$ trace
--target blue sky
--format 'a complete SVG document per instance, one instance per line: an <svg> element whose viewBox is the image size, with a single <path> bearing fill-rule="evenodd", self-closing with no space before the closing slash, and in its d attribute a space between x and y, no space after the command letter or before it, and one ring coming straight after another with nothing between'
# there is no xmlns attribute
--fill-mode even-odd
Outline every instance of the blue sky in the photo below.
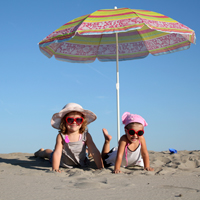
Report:
<svg viewBox="0 0 200 200"><path fill-rule="evenodd" d="M55 112L59 112L64 105L70 102L80 103L85 109L93 111L98 117L96 121L89 125L89 130L97 147L101 150L104 140L101 128L106 128L113 137L111 147L117 146L117 121L116 90L116 62L102 62L96 61L89 64L79 64L57 61L54 57L49 59L40 52L38 44L42 39L67 22L82 15L88 14L100 9L105 9L127 7L134 9L140 9L151 10L168 16L195 30L197 38L197 45L192 44L190 49L162 56L154 56L150 55L144 59L119 62L120 96L120 116L126 111L143 116L149 125L145 129L145 134L148 150L165 151L169 148L174 148L178 150L199 150L200 132L198 127L200 119L200 63L198 36L200 31L198 14L200 6L199 0L193 0L189 2L185 0L168 1L156 0L149 1L145 0L137 0L133 1L127 0L120 1L106 0L97 1L85 0L70 1L59 0L55 1L49 0L38 0L32 1L26 0L9 0L1 2L0 13L1 34L0 66L0 153L22 152L27 153L32 153L40 148L54 148L57 130L51 127L50 122L52 116ZM123 127L121 123L121 136L123 133Z"/></svg>

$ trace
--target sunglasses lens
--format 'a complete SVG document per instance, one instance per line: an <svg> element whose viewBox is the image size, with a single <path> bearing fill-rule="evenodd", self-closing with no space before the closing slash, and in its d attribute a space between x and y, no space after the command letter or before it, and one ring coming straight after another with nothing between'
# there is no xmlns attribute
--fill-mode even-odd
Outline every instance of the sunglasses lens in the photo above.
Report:
<svg viewBox="0 0 200 200"><path fill-rule="evenodd" d="M66 120L66 122L70 125L74 123L74 119L76 123L76 124L81 125L83 122L83 118L79 117L81 118L75 118L75 119L72 117L67 117Z"/></svg>
<svg viewBox="0 0 200 200"><path fill-rule="evenodd" d="M140 130L142 131L138 131L137 135L138 133L138 136L142 136L144 133L144 131Z"/></svg>
<svg viewBox="0 0 200 200"><path fill-rule="evenodd" d="M76 123L79 125L83 123L83 118L76 118Z"/></svg>
<svg viewBox="0 0 200 200"><path fill-rule="evenodd" d="M68 117L67 119L66 117L66 120L68 124L72 124L74 122L74 118L72 118Z"/></svg>
<svg viewBox="0 0 200 200"><path fill-rule="evenodd" d="M144 131L142 130L137 131L139 132L135 132L135 130L131 129L129 130L128 131L129 135L130 135L134 136L132 135L137 134L138 136L142 136L144 133Z"/></svg>
<svg viewBox="0 0 200 200"><path fill-rule="evenodd" d="M129 134L132 135L136 134L135 133L135 131L133 130L129 130Z"/></svg>

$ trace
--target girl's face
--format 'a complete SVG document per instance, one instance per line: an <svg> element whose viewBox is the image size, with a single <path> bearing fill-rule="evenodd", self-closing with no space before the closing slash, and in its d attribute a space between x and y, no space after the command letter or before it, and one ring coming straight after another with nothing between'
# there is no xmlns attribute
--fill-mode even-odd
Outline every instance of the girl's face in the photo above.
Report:
<svg viewBox="0 0 200 200"><path fill-rule="evenodd" d="M71 123L72 122L68 123L66 121L66 125L67 131L68 133L77 132L79 132L80 127L81 129L82 124L83 123L79 124L81 117L82 119L82 114L78 112L70 112L66 117L66 118L70 118L77 119L75 120Z"/></svg>
<svg viewBox="0 0 200 200"><path fill-rule="evenodd" d="M126 135L128 139L131 143L135 143L139 140L139 136L137 134L131 135L128 133L128 130L132 129L136 131L135 132L142 130L144 130L143 125L141 124L133 123L135 124L130 124L126 127L128 128L125 128Z"/></svg>

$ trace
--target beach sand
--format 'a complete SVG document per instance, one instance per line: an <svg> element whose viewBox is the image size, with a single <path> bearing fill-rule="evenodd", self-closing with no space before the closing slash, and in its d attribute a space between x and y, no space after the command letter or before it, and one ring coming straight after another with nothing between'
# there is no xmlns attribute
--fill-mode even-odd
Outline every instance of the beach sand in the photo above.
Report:
<svg viewBox="0 0 200 200"><path fill-rule="evenodd" d="M105 200L117 199L158 200L188 199L195 200L200 200L200 151L194 151L180 151L176 154L172 154L168 151L160 152L149 151L151 167L155 169L154 173L142 170L138 167L127 169L121 168L123 173L119 174L112 174L113 167L101 170L96 170L95 163L91 158L90 163L90 167L83 169L76 168L72 169L65 169L63 168L61 173L53 172L51 170L51 165L48 160L45 160L41 158L36 158L33 154L23 153L0 154L0 200L9 200L14 199L19 200L24 199L29 200L44 200L71 199L75 200L78 199L97 200L101 199Z"/></svg>

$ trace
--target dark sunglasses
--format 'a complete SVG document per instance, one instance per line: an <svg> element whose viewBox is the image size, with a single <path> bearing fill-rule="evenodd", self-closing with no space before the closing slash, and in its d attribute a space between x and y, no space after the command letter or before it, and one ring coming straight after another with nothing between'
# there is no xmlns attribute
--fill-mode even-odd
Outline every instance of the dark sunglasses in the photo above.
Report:
<svg viewBox="0 0 200 200"><path fill-rule="evenodd" d="M84 117L76 117L78 118L70 117L66 117L66 119L65 119L68 125L69 124L70 125L74 123L74 121L75 121L77 125L81 125L82 124L84 119L82 118Z"/></svg>
<svg viewBox="0 0 200 200"><path fill-rule="evenodd" d="M128 129L130 130L126 129L129 135L133 136L135 134L139 135L137 136L142 136L144 134L144 130L140 130L136 131L133 129Z"/></svg>

